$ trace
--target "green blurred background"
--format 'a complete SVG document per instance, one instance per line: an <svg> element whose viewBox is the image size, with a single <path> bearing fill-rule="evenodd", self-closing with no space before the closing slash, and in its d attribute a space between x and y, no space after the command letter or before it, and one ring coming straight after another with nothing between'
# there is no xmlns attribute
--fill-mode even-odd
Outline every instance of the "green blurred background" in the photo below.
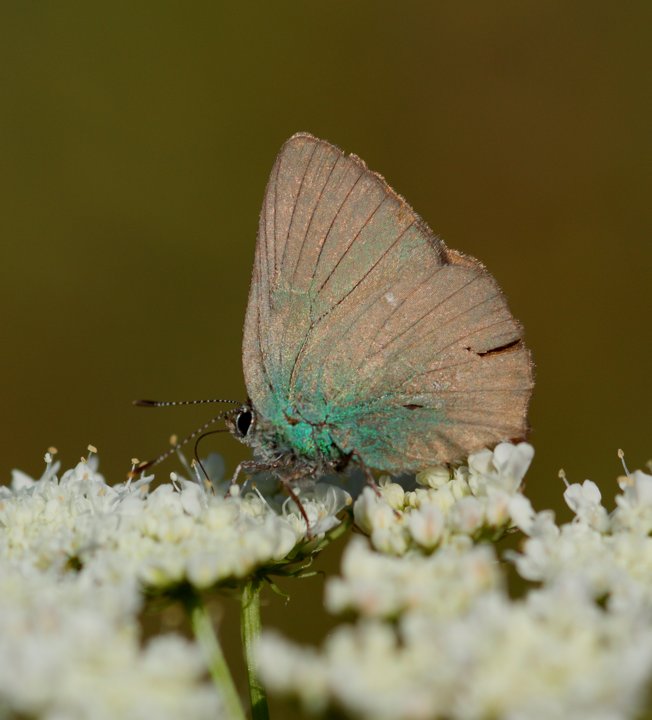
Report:
<svg viewBox="0 0 652 720"><path fill-rule="evenodd" d="M652 164L650 59L651 3L565 2L257 2L24 2L0 4L0 189L2 346L1 365L3 431L0 436L3 479L14 466L39 475L45 448L56 444L65 465L75 462L91 442L99 447L102 468L110 481L122 480L132 457L149 458L166 448L169 433L190 431L210 416L211 408L151 411L131 407L132 398L245 397L240 360L240 342L260 205L268 172L283 141L297 130L307 130L361 156L405 197L450 246L480 258L499 281L524 328L538 368L530 418L536 455L527 490L538 506L560 507L562 485L556 474L562 465L573 482L592 477L611 496L620 467L615 451L622 446L630 467L640 467L652 456L649 310L651 264L649 184ZM287 607L274 597L267 619L308 640L324 632L320 580L305 582ZM245 453L231 438L218 436L203 447L218 449L232 466Z"/></svg>

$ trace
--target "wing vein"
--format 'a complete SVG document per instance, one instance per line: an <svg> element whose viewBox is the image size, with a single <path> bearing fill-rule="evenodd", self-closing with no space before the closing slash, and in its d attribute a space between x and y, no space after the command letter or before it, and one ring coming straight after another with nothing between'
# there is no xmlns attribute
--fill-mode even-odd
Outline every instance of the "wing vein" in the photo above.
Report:
<svg viewBox="0 0 652 720"><path fill-rule="evenodd" d="M372 356L373 357L390 345L394 343L409 331L415 328L418 324L424 320L461 291L467 288L473 283L481 277L479 275L475 275L468 281L444 298L433 307L428 310L416 320L398 334L391 338L380 347ZM464 313L459 313L457 317ZM449 321L453 319L452 317Z"/></svg>
<svg viewBox="0 0 652 720"><path fill-rule="evenodd" d="M297 260L292 277L292 285L294 285L297 271L299 267L306 243L315 215L324 195L325 189L328 184L339 161L341 156L338 156L329 173L324 184L320 190L315 204L312 211L302 242L298 255Z"/></svg>
<svg viewBox="0 0 652 720"><path fill-rule="evenodd" d="M423 280L408 293L397 305L384 320L375 333L368 347L373 347L378 337L391 319L412 296L421 290L423 286L428 284L443 267L443 265L437 267L433 273ZM357 367L358 369L364 364L365 360L364 357Z"/></svg>
<svg viewBox="0 0 652 720"><path fill-rule="evenodd" d="M346 255L355 244L358 238L364 229L374 217L380 208L390 196L384 195L381 200L372 212L365 220L363 224L354 236L329 273L319 288L317 292L320 292L333 275Z"/></svg>
<svg viewBox="0 0 652 720"><path fill-rule="evenodd" d="M421 342L435 334L441 331L442 328L473 310L490 301L499 296L499 291L478 302L454 316L449 318L443 323L439 325L432 330L421 337ZM485 328L477 328L468 333L457 338L447 345L437 350L437 354L439 354L459 341L482 330L486 329L502 322L507 322L506 318L491 324ZM400 347L391 353L388 359L390 362L400 350ZM394 338L384 346L385 348L405 333L401 333ZM382 348L369 358L372 359ZM448 297L453 297L454 293Z"/></svg>
<svg viewBox="0 0 652 720"><path fill-rule="evenodd" d="M358 177L346 194L333 218L329 227L325 235L316 260L315 265L314 263L311 279L311 285L313 283L317 273L324 248L336 221L340 213L354 190L364 175L364 171L361 170Z"/></svg>
<svg viewBox="0 0 652 720"><path fill-rule="evenodd" d="M325 312L315 321L315 325L318 323L328 315L354 292L396 245L410 228L414 225L415 221L411 221L413 222L403 230L386 250L382 254L359 280L353 285L349 291Z"/></svg>
<svg viewBox="0 0 652 720"><path fill-rule="evenodd" d="M303 173L300 183L295 202L293 206L283 249L280 266L284 268L288 247L296 212L303 190L305 181L313 159L319 146L317 143L314 143L313 148Z"/></svg>
<svg viewBox="0 0 652 720"><path fill-rule="evenodd" d="M373 271L377 266L388 254L415 223L413 220L397 237L369 269L354 285L348 292L311 324L305 336L301 346L295 358L292 370L290 376L290 390L292 390L294 385L294 376L301 355L308 341L309 336L318 324L329 315L357 289L362 283ZM360 315L358 313L355 318L356 323ZM382 292L385 292L384 287Z"/></svg>

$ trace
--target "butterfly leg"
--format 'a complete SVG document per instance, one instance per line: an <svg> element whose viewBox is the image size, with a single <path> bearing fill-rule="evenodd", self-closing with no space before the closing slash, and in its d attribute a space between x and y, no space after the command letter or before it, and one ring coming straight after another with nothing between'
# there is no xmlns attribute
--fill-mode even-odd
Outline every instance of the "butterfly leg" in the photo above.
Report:
<svg viewBox="0 0 652 720"><path fill-rule="evenodd" d="M360 454L355 449L349 453L347 460L347 464L352 461L358 465L364 474L367 484L374 492L379 499L382 498L380 490L371 469L366 464Z"/></svg>
<svg viewBox="0 0 652 720"><path fill-rule="evenodd" d="M308 539L312 539L313 535L311 529L310 521L303 505L297 493L295 492L290 483L290 479L286 478L280 478L282 485L290 497L297 507L306 525L306 535Z"/></svg>
<svg viewBox="0 0 652 720"><path fill-rule="evenodd" d="M267 470L276 470L284 464L280 461L264 463L250 460L245 460L238 464L230 481L228 489L225 496L228 498L232 492L232 488L237 485L237 479L241 472L257 472ZM309 518L303 505L298 495L291 486L291 481L296 478L293 475L287 476L277 473L278 478L286 491L299 510L307 528L307 538L312 539L312 535ZM301 472L300 476L305 478L305 472Z"/></svg>
<svg viewBox="0 0 652 720"><path fill-rule="evenodd" d="M241 472L249 473L267 470L273 470L278 467L278 463L264 463L253 460L246 460L239 463L236 468L231 479L226 495L227 498L232 492L232 488L236 486L238 477Z"/></svg>
<svg viewBox="0 0 652 720"><path fill-rule="evenodd" d="M383 496L370 468L366 464L358 452L354 450L350 455L350 459L355 461L359 465L365 476L367 484L372 489L379 500L383 500ZM398 518L401 517L401 513L395 508L393 508L394 517Z"/></svg>

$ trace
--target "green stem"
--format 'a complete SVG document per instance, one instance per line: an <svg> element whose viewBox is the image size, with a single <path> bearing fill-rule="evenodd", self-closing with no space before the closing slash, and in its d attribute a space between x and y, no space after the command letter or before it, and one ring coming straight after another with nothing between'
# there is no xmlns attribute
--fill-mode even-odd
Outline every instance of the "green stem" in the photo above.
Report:
<svg viewBox="0 0 652 720"><path fill-rule="evenodd" d="M261 580L253 578L244 586L241 602L241 633L248 679L252 716L252 720L268 720L269 713L265 691L255 671L255 665L253 657L254 647L260 635L261 628L260 603Z"/></svg>
<svg viewBox="0 0 652 720"><path fill-rule="evenodd" d="M231 720L247 720L234 683L216 634L209 614L198 595L194 595L188 604L191 623L194 634L205 656L210 673L226 712L226 716Z"/></svg>

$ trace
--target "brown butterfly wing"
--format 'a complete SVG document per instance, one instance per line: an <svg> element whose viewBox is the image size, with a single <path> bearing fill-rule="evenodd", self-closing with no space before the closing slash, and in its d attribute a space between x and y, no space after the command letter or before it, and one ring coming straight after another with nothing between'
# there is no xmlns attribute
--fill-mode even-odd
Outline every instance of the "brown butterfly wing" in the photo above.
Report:
<svg viewBox="0 0 652 720"><path fill-rule="evenodd" d="M415 470L434 463L454 461L501 440L522 438L526 431L526 412L532 386L532 364L518 324L513 318L496 283L479 262L448 249L390 187L359 160L314 137L300 133L289 140L279 154L267 188L261 218L243 348L245 379L252 402L262 417L280 424L279 408L289 410L312 423L325 425L342 452L357 451L369 466L390 471Z"/></svg>

